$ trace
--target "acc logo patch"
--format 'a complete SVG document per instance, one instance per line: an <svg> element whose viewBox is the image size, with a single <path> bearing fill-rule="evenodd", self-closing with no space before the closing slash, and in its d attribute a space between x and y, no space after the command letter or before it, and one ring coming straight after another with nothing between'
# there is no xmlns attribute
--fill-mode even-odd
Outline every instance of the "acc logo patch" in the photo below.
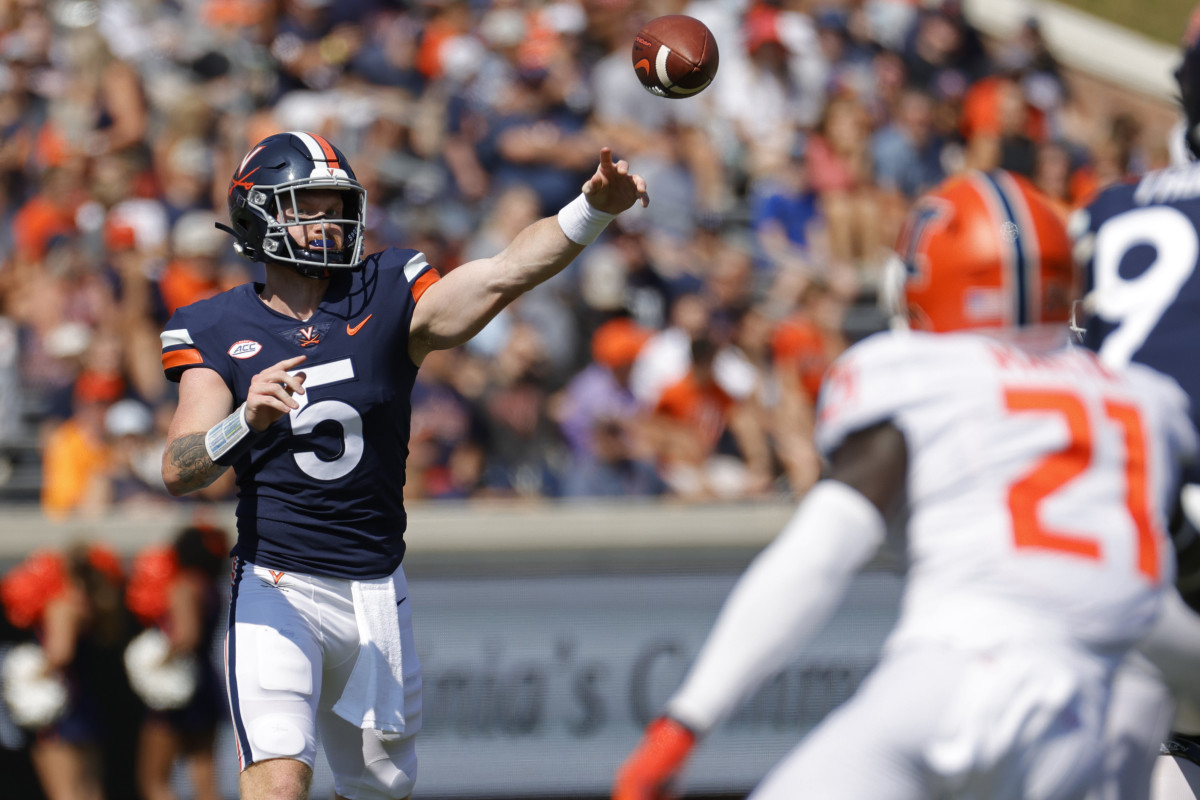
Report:
<svg viewBox="0 0 1200 800"><path fill-rule="evenodd" d="M227 352L231 357L241 359L248 359L259 353L262 349L262 345L256 341L250 340L239 340L232 345Z"/></svg>

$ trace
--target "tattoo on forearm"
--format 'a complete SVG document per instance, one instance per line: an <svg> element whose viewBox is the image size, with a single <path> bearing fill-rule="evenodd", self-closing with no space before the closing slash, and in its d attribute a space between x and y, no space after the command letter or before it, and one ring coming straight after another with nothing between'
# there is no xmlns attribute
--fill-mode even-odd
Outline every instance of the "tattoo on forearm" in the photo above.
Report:
<svg viewBox="0 0 1200 800"><path fill-rule="evenodd" d="M205 446L205 433L196 433L178 437L167 446L167 455L171 464L178 470L180 483L184 491L191 491L205 487L212 483L226 468L213 462L210 457Z"/></svg>

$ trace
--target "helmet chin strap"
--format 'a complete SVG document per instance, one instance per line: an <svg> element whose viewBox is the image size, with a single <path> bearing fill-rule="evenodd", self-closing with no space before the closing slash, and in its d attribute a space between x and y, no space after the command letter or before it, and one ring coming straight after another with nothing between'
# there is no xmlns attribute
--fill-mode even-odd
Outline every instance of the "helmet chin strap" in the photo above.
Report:
<svg viewBox="0 0 1200 800"><path fill-rule="evenodd" d="M296 265L292 265L296 273L302 277L315 280L328 279L330 276L328 270L321 270L319 274L309 268Z"/></svg>
<svg viewBox="0 0 1200 800"><path fill-rule="evenodd" d="M246 257L252 260L257 260L257 255L243 240L241 236L231 227L219 222L213 224L218 229L228 233L234 237L233 247L238 254Z"/></svg>
<svg viewBox="0 0 1200 800"><path fill-rule="evenodd" d="M311 265L288 262L282 262L274 262L289 267L299 275L306 278L315 279L326 279L330 277L330 271L325 265Z"/></svg>

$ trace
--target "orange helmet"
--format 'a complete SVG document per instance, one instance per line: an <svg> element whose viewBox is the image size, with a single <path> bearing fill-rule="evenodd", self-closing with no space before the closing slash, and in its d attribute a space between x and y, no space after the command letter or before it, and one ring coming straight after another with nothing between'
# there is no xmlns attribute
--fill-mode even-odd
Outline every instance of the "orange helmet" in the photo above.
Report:
<svg viewBox="0 0 1200 800"><path fill-rule="evenodd" d="M1077 286L1070 240L1060 217L1026 179L1006 171L970 172L950 179L917 200L898 240L897 255L903 267L903 294L908 323L913 328L938 332L982 328L1013 327L1068 321Z"/></svg>

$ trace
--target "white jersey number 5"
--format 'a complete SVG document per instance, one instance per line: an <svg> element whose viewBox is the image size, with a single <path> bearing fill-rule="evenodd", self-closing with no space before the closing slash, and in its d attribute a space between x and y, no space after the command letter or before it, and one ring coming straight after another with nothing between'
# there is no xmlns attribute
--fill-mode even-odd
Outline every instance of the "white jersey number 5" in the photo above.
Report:
<svg viewBox="0 0 1200 800"><path fill-rule="evenodd" d="M308 390L353 379L355 375L351 359L347 359L291 370L292 374L303 371L306 375L304 386L306 393L292 396L300 406L288 413L294 435L301 436L312 432L321 422L331 420L340 424L343 437L343 451L333 460L324 460L312 452L295 452L293 456L299 468L306 474L319 480L332 481L347 475L361 460L364 448L362 431L363 427L361 416L351 405L339 400L321 400L310 404Z"/></svg>

